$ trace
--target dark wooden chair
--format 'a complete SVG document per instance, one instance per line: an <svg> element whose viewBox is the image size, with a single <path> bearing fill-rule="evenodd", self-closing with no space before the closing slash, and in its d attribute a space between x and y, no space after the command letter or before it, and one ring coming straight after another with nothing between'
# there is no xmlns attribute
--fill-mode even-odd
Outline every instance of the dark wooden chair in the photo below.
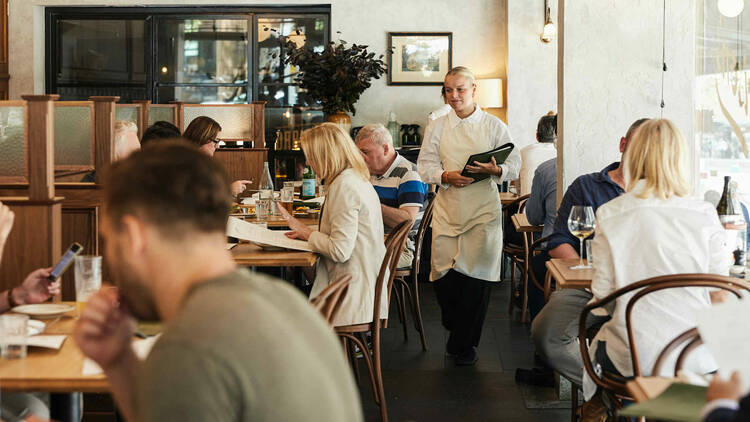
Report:
<svg viewBox="0 0 750 422"><path fill-rule="evenodd" d="M676 377L678 373L681 369L688 354L704 343L703 342L697 329L698 328L692 328L684 332L668 343L658 356L651 373L653 374L657 374L661 373L662 368L666 362L667 358L680 347L685 345L679 354L674 367L674 376Z"/></svg>
<svg viewBox="0 0 750 422"><path fill-rule="evenodd" d="M428 204L425 210L416 235L414 257L411 267L406 269L397 269L394 281L396 285L395 291L404 330L404 338L408 340L408 333L405 303L408 297L415 323L416 330L420 333L423 350L427 351L427 346L420 306L418 288L418 278L420 270L423 243L427 230L431 223L434 197ZM411 281L411 287L407 281L408 277Z"/></svg>
<svg viewBox="0 0 750 422"><path fill-rule="evenodd" d="M364 359L368 369L376 403L380 406L381 420L385 422L388 420L381 366L381 354L380 345L381 327L387 326L387 319L381 319L380 312L381 300L383 289L387 292L385 300L390 304L390 297L397 264L412 224L411 221L405 221L395 227L385 240L386 252L380 269L375 288L373 315L372 321L368 323L333 327L337 334L343 340L345 350L351 359L353 352L352 344L356 345L362 353ZM365 336L369 332L372 336L372 350L368 348ZM355 357L352 363L358 378L357 362Z"/></svg>
<svg viewBox="0 0 750 422"><path fill-rule="evenodd" d="M612 396L616 407L621 407L623 399L631 399L626 386L627 379L604 372L599 376L596 372L590 357L587 339L586 319L592 310L606 306L625 294L635 292L626 304L626 328L633 369L633 376L643 376L637 350L632 322L632 316L633 308L640 299L649 294L666 289L693 287L716 288L728 291L740 298L742 290L750 291L750 284L739 279L710 274L676 274L671 275L655 277L640 281L619 289L603 298L587 304L582 311L579 321L579 342L584 369L591 379L601 388Z"/></svg>
<svg viewBox="0 0 750 422"><path fill-rule="evenodd" d="M528 265L527 257L528 249L525 245L526 237L523 233L519 233L520 237L517 239L510 239L507 233L513 225L511 218L515 213L522 213L529 195L524 195L519 197L512 202L502 206L504 226L502 253L510 259L511 285L511 293L508 308L508 313L512 314L515 302L520 299L522 303L522 321L526 320L526 302L523 297L524 295ZM521 283L517 285L515 281L516 269L520 270L521 276ZM502 259L502 265L501 274L505 275L505 259Z"/></svg>
<svg viewBox="0 0 750 422"><path fill-rule="evenodd" d="M332 325L348 292L348 287L352 277L347 275L331 283L314 298L310 300L311 305L320 312L329 324Z"/></svg>

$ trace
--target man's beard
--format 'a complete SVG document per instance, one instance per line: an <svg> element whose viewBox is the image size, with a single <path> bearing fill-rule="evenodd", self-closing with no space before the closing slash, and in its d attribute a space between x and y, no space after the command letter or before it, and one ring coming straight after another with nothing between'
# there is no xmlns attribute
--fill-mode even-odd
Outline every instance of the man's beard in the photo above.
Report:
<svg viewBox="0 0 750 422"><path fill-rule="evenodd" d="M151 291L145 284L126 264L119 247L115 247L115 252L116 256L109 260L110 264L109 267L119 291L121 301L126 307L138 320L145 321L159 321L160 319L153 295Z"/></svg>

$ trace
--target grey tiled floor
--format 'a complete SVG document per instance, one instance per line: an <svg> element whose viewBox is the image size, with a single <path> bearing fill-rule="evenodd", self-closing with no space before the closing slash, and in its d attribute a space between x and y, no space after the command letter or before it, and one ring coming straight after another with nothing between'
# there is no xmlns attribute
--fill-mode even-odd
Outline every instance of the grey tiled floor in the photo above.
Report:
<svg viewBox="0 0 750 422"><path fill-rule="evenodd" d="M520 314L517 310L512 317L507 314L509 283L503 283L493 288L488 314L479 348L479 361L475 367L457 367L443 355L447 333L440 324L440 312L431 284L420 284L420 296L429 351L423 352L417 331L410 324L408 341L404 341L402 328L395 310L395 298L388 329L383 330L382 347L384 383L390 422L409 421L568 421L570 409L527 410L520 387L513 380L516 367L529 368L533 366L533 351L528 332L528 325L520 322ZM366 421L379 421L379 411L374 402L365 369L362 365L361 394Z"/></svg>

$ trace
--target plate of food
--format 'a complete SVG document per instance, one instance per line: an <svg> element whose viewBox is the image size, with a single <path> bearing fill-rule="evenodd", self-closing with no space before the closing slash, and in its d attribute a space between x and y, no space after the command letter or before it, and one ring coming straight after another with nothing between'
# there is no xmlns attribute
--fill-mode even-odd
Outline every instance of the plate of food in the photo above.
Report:
<svg viewBox="0 0 750 422"><path fill-rule="evenodd" d="M59 317L68 312L75 310L74 306L58 303L44 303L40 304L33 304L17 306L11 309L14 312L28 315L33 318L40 319L51 319Z"/></svg>

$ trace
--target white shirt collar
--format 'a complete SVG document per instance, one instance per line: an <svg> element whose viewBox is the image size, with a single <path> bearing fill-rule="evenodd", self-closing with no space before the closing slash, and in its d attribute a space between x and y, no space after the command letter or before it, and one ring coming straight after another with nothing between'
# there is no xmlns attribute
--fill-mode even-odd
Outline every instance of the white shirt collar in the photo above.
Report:
<svg viewBox="0 0 750 422"><path fill-rule="evenodd" d="M459 124L463 122L468 123L476 123L480 122L482 118L484 113L478 105L474 104L475 110L472 114L467 117L463 119L459 118L453 108L448 115L448 118L451 129L455 128Z"/></svg>

